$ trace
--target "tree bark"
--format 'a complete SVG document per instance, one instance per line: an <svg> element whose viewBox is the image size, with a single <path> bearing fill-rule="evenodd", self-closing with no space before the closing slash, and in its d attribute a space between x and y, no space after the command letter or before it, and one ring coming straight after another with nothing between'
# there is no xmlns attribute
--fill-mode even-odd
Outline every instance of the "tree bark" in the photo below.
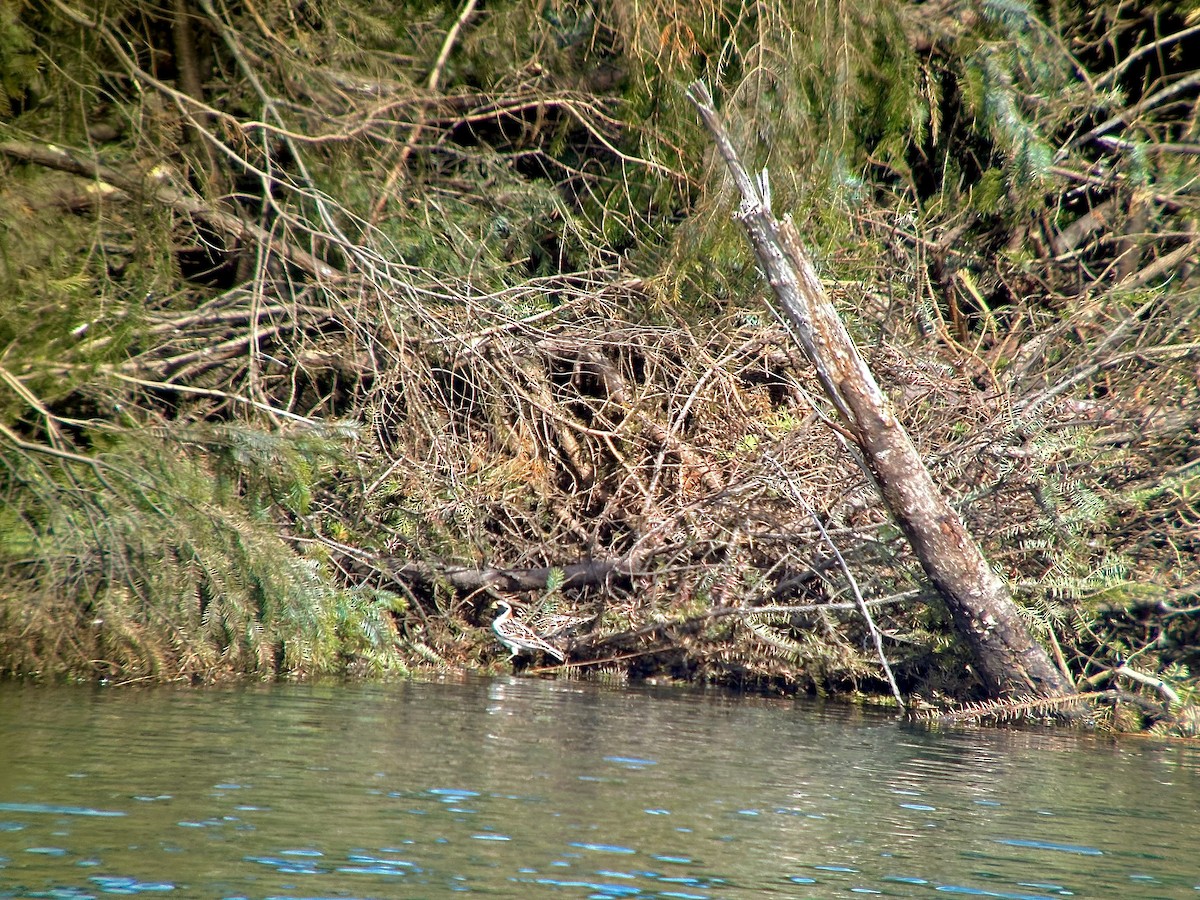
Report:
<svg viewBox="0 0 1200 900"><path fill-rule="evenodd" d="M192 18L188 0L172 0L172 27L177 75L176 83L179 90L197 101L201 105L205 104L204 81ZM219 196L228 193L217 152L200 130L211 124L211 116L201 111L197 116L199 126L184 121L182 127L183 134L210 185L210 195Z"/></svg>
<svg viewBox="0 0 1200 900"><path fill-rule="evenodd" d="M1074 687L1028 633L1004 581L995 574L959 516L942 495L826 295L790 217L778 222L771 212L769 184L765 170L756 184L741 162L715 110L712 97L703 83L695 82L688 92L715 141L743 198L736 217L745 228L758 259L796 339L816 371L823 388L856 439L887 506L907 538L923 568L948 606L955 631L967 643L985 687L996 697L1063 697L1075 694Z"/></svg>

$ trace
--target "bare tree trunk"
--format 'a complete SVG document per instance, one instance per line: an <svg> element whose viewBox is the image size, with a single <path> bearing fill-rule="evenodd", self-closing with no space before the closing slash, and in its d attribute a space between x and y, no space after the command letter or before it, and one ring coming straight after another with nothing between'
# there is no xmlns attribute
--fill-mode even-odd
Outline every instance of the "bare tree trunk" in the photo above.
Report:
<svg viewBox="0 0 1200 900"><path fill-rule="evenodd" d="M172 0L172 26L178 89L200 103L205 104L204 80L188 0ZM183 134L195 157L196 164L201 166L203 178L209 182L210 196L220 196L227 192L220 161L214 148L200 131L211 123L211 117L204 113L198 113L196 118L202 124L198 127L184 121Z"/></svg>
<svg viewBox="0 0 1200 900"><path fill-rule="evenodd" d="M756 185L744 167L715 111L712 98L703 82L695 82L688 93L711 132L743 198L736 217L746 229L754 250L797 340L814 367L825 392L852 431L881 490L883 499L905 534L921 564L950 609L955 630L970 648L978 671L988 689L997 697L1060 697L1075 694L1075 689L1026 630L1005 583L994 573L959 516L942 495L826 295L790 218L778 222L771 213L769 184L765 170Z"/></svg>

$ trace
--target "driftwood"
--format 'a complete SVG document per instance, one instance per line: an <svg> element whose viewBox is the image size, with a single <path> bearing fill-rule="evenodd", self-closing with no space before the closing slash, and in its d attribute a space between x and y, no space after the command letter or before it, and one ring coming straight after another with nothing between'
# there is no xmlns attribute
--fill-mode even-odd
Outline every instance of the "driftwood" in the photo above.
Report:
<svg viewBox="0 0 1200 900"><path fill-rule="evenodd" d="M1075 693L1074 687L1029 634L1003 580L995 574L959 516L937 488L911 440L850 337L821 284L790 218L778 221L771 212L769 184L765 170L756 184L745 168L715 110L712 97L704 84L696 81L687 92L712 135L743 199L735 216L746 229L761 268L781 306L783 317L812 365L825 392L849 430L887 506L907 538L926 573L948 606L956 632L966 643L985 686L996 697L1066 697Z"/></svg>

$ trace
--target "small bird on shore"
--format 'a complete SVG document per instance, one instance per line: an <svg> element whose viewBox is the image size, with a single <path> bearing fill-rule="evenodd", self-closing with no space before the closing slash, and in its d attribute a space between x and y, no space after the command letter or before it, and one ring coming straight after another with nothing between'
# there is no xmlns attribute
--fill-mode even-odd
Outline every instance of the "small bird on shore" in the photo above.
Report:
<svg viewBox="0 0 1200 900"><path fill-rule="evenodd" d="M510 660L522 653L543 652L555 658L560 662L565 662L565 655L556 647L544 639L530 627L514 618L511 604L504 600L498 600L493 606L501 611L492 624L492 628L498 639L510 652Z"/></svg>
<svg viewBox="0 0 1200 900"><path fill-rule="evenodd" d="M527 623L531 628L545 639L550 640L563 636L596 619L595 615L580 616L555 613L536 613L527 619Z"/></svg>

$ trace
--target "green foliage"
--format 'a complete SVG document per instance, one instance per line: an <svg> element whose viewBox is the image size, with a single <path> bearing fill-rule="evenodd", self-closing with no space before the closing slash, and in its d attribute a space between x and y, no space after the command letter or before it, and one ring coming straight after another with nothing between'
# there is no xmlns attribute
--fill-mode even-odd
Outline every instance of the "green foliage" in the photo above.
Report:
<svg viewBox="0 0 1200 900"><path fill-rule="evenodd" d="M263 514L273 498L309 494L317 446L329 440L295 441L285 454L263 452L266 445L279 449L287 443L275 436L251 440L247 429L197 429L190 436L142 431L104 433L105 450L90 457L63 458L6 442L0 449L0 494L5 500L0 523L0 667L10 674L212 679L237 675L312 674L341 671L360 660L375 669L396 668L394 628L389 613L397 608L397 598L385 592L335 588L318 560L297 555ZM240 488L235 491L209 465L219 457L239 463Z"/></svg>
<svg viewBox="0 0 1200 900"><path fill-rule="evenodd" d="M0 181L0 289L7 300L0 305L0 348L5 354L4 367L20 374L28 390L51 405L72 393L97 369L124 361L143 340L152 296L173 292L179 274L171 254L173 218L158 208L120 207L100 184L29 166L9 165L11 177ZM9 422L25 413L24 401L11 392L0 392L0 422Z"/></svg>
<svg viewBox="0 0 1200 900"><path fill-rule="evenodd" d="M547 595L557 592L564 585L566 578L566 573L562 568L554 567L550 571L547 577L545 591Z"/></svg>
<svg viewBox="0 0 1200 900"><path fill-rule="evenodd" d="M1001 211L1005 207L1006 189L1004 174L1001 169L989 169L982 174L979 180L974 186L971 193L971 202L973 207L980 212L986 214L993 214Z"/></svg>
<svg viewBox="0 0 1200 900"><path fill-rule="evenodd" d="M1053 150L1046 143L1039 128L1025 115L1014 78L1012 54L994 47L984 47L976 55L967 71L965 97L970 107L977 111L981 124L1006 152L1009 173L1014 186L1027 194L1030 187L1038 184L1045 176L1053 158Z"/></svg>
<svg viewBox="0 0 1200 900"><path fill-rule="evenodd" d="M15 105L24 99L27 93L39 88L40 70L32 36L21 19L24 3L19 0L0 5L0 118L12 115Z"/></svg>
<svg viewBox="0 0 1200 900"><path fill-rule="evenodd" d="M933 75L921 66L900 16L900 5L884 0L856 4L807 2L759 4L714 18L721 28L701 28L699 10L688 21L696 35L696 52L687 59L708 60L701 72L676 71L676 84L651 83L656 117L674 144L687 148L686 156L711 160L706 175L712 188L725 183L725 173L678 87L694 76L706 77L718 97L725 97L723 113L736 143L745 149L749 169L770 168L774 209L804 223L805 241L821 260L848 239L853 216L873 193L866 176L874 165L906 177L911 147L928 133L933 114L927 86ZM692 218L675 232L663 266L679 284L670 293L688 298L711 298L723 303L745 303L762 289L739 227L730 218L729 191L713 189Z"/></svg>

